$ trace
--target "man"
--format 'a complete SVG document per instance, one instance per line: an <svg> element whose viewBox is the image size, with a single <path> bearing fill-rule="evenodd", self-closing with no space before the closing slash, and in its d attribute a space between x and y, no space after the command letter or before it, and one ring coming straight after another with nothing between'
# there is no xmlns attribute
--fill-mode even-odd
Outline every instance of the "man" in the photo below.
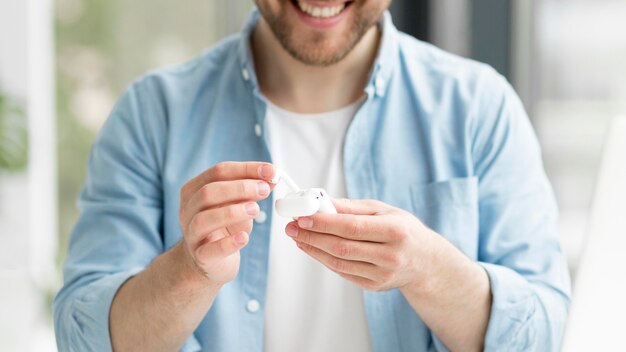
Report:
<svg viewBox="0 0 626 352"><path fill-rule="evenodd" d="M79 202L83 213L72 235L63 288L55 302L56 331L60 350L173 351L378 351L473 350L516 351L558 349L569 301L569 277L555 232L557 209L542 166L539 148L521 103L505 80L488 67L458 58L397 32L386 11L391 0L321 1L257 0L258 11L253 13L242 33L226 40L189 64L154 72L131 86L114 110L94 145L89 165L89 175ZM273 200L284 195L285 190L270 183L278 167L288 171L302 186L327 188L340 214L319 214L292 221L272 215Z"/></svg>

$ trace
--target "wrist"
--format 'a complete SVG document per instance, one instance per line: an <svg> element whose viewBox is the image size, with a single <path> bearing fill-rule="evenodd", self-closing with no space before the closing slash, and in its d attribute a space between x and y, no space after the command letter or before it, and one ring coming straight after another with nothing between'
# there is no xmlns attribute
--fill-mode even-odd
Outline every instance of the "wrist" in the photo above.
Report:
<svg viewBox="0 0 626 352"><path fill-rule="evenodd" d="M427 228L422 239L422 250L413 257L417 258L414 270L416 273L411 280L407 284L400 288L403 293L426 300L438 295L443 290L451 289L454 284L450 274L461 266L465 266L472 263L462 252L440 235L432 230Z"/></svg>
<svg viewBox="0 0 626 352"><path fill-rule="evenodd" d="M184 290L206 290L218 292L224 284L214 282L207 277L194 262L192 256L188 251L184 242L185 241L180 241L168 252L169 256L167 265L175 271L172 276L173 280L171 284L175 287L179 287Z"/></svg>

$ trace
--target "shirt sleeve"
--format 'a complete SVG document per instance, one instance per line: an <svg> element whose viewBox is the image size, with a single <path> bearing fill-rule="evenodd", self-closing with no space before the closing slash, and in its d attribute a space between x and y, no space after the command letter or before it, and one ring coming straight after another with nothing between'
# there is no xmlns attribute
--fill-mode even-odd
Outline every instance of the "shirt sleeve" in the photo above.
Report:
<svg viewBox="0 0 626 352"><path fill-rule="evenodd" d="M475 173L479 179L479 203L480 227L479 260L489 276L493 299L485 346L486 351L558 351L565 326L570 297L570 281L565 257L561 249L557 233L558 210L551 186L544 171L539 144L521 102L509 84L500 76L491 72L489 82L484 88L480 105L475 111L472 155L474 160Z"/></svg>
<svg viewBox="0 0 626 352"><path fill-rule="evenodd" d="M110 351L109 314L112 301L118 289L127 279L140 272L157 256L165 250L162 235L163 202L161 174L166 128L162 102L150 98L149 89L152 82L145 80L133 85L120 100L100 132L90 154L87 179L78 201L81 214L70 238L67 260L64 267L64 285L54 300L54 318L57 343L60 351ZM193 336L186 344L182 351L196 351L201 348Z"/></svg>

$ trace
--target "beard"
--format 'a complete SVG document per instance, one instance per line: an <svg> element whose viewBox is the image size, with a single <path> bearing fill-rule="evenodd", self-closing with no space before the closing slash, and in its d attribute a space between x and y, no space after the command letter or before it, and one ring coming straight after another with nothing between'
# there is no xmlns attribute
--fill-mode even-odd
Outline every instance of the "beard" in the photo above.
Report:
<svg viewBox="0 0 626 352"><path fill-rule="evenodd" d="M257 0L257 5L261 14L269 26L273 34L285 51L296 60L306 65L312 66L325 67L333 65L344 59L356 46L371 27L377 24L383 12L386 7L371 9L366 9L354 2L348 6L358 7L351 9L353 13L347 28L341 35L330 35L321 31L309 30L303 25L296 25L288 19L287 10L283 6L279 12L274 12L262 1ZM285 6L292 6L289 0L284 2Z"/></svg>

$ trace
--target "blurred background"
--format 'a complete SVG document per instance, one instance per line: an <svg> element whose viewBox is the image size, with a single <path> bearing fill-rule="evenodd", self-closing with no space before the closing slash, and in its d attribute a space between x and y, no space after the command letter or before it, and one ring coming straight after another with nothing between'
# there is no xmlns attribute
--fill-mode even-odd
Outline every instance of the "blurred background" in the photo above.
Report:
<svg viewBox="0 0 626 352"><path fill-rule="evenodd" d="M51 301L61 282L60 268L65 256L68 236L78 215L75 201L84 179L86 163L91 143L121 92L137 77L156 67L183 62L201 53L226 35L238 31L252 5L251 0L177 2L165 0L0 0L0 351L55 351L51 318ZM546 169L555 189L561 209L560 233L574 279L584 242L603 145L610 121L626 112L626 1L617 0L395 0L391 9L397 26L415 36L458 54L489 63L510 80L521 96L542 144Z"/></svg>

